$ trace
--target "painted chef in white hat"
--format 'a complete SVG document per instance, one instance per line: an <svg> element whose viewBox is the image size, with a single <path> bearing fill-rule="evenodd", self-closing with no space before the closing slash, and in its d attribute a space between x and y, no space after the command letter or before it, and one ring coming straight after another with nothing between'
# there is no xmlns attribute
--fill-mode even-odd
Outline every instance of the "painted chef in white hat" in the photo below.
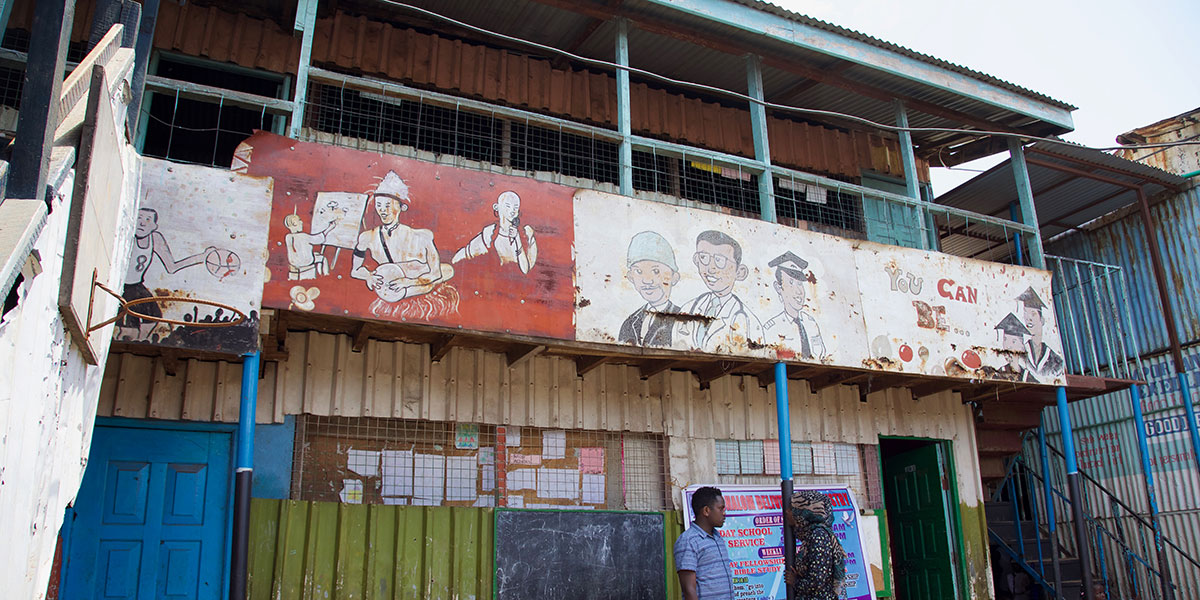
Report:
<svg viewBox="0 0 1200 600"><path fill-rule="evenodd" d="M407 211L410 203L409 188L394 171L389 171L369 196L382 222L379 226L360 233L353 255L351 277L365 281L367 287L389 301L395 301L429 293L438 283L451 279L455 270L448 264L442 264L435 245L432 231L425 229L415 229L400 223L400 213ZM365 259L368 253L377 265L374 270L367 267Z"/></svg>
<svg viewBox="0 0 1200 600"><path fill-rule="evenodd" d="M827 352L816 320L805 310L806 290L808 283L808 262L788 250L768 263L768 267L775 269L775 280L774 287L783 305L783 310L764 324L764 343L771 345L777 345L797 352L800 358L820 360Z"/></svg>

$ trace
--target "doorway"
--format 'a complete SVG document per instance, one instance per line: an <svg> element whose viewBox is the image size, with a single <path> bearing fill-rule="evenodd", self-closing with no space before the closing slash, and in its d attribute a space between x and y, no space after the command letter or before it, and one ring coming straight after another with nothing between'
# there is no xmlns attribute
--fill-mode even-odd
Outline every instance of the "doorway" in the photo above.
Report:
<svg viewBox="0 0 1200 600"><path fill-rule="evenodd" d="M63 598L146 600L155 599L220 600L224 591L233 431L206 429L165 429L135 422L118 425L96 423L88 463L75 504L67 510L64 532Z"/></svg>
<svg viewBox="0 0 1200 600"><path fill-rule="evenodd" d="M890 537L889 543L895 578L896 600L955 600L965 597L962 592L963 576L959 538L960 525L957 508L957 492L951 457L951 441L904 438L880 438L881 471Z"/></svg>

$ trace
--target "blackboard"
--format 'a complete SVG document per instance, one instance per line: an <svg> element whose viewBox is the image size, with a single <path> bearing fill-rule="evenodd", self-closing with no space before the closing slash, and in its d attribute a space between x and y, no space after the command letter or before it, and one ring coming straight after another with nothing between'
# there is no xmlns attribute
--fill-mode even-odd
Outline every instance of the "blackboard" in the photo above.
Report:
<svg viewBox="0 0 1200 600"><path fill-rule="evenodd" d="M500 600L523 600L535 598L607 600L664 599L665 593L664 516L660 513L645 513L563 510L501 510L496 512L496 597Z"/></svg>

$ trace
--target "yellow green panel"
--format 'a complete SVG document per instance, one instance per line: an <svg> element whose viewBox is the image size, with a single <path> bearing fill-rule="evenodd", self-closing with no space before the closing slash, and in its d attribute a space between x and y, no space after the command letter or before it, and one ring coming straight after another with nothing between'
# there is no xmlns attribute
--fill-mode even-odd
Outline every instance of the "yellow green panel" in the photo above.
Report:
<svg viewBox="0 0 1200 600"><path fill-rule="evenodd" d="M469 508L348 505L284 500L254 499L251 506L248 596L253 600L295 599L304 600L485 600L492 597L493 546L494 513L489 508Z"/></svg>

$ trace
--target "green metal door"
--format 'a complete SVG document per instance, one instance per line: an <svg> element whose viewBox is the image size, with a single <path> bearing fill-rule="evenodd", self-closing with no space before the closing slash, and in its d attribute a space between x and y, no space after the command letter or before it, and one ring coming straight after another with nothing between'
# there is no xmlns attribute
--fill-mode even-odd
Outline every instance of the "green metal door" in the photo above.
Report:
<svg viewBox="0 0 1200 600"><path fill-rule="evenodd" d="M888 525L894 541L892 545L897 599L902 600L952 600L956 597L946 492L943 482L948 479L942 471L938 444L929 445L884 458L885 493L887 505Z"/></svg>

